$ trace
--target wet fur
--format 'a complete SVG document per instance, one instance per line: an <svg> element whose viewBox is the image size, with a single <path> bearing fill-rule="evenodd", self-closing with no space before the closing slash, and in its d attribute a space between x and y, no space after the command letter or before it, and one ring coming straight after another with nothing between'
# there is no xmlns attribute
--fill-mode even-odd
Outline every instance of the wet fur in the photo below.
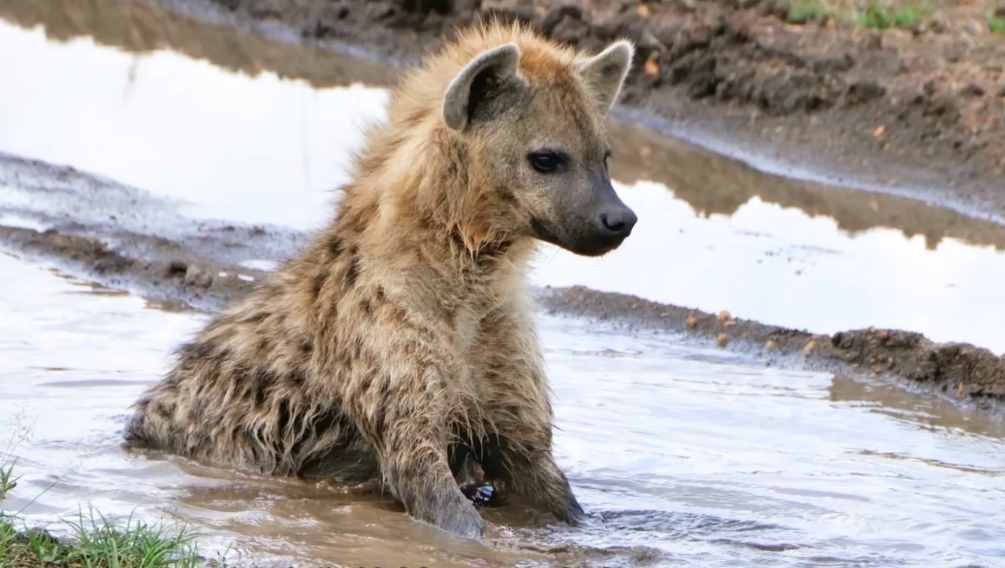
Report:
<svg viewBox="0 0 1005 568"><path fill-rule="evenodd" d="M281 475L321 475L350 482L378 477L413 516L465 535L480 534L482 519L457 488L448 456L473 456L507 496L527 502L568 522L582 512L552 456L552 409L524 281L527 263L534 249L533 217L547 212L542 204L518 204L505 184L510 174L471 158L481 144L506 144L504 133L466 139L444 126L440 109L445 87L464 65L483 50L512 41L521 48L520 75L538 92L545 92L565 110L563 120L602 136L603 113L592 110L590 86L574 73L578 55L515 27L490 26L473 30L405 78L392 97L389 123L373 128L355 165L354 181L345 189L336 219L302 252L250 295L213 320L195 339L178 349L176 366L138 402L126 433L130 445L163 449L199 460ZM497 100L479 113L519 112L520 100Z"/></svg>

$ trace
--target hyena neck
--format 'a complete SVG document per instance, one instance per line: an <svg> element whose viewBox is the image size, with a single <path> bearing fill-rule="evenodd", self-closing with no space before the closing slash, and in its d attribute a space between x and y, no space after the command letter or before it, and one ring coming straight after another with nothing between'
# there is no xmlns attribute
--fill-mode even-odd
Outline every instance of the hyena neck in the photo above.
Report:
<svg viewBox="0 0 1005 568"><path fill-rule="evenodd" d="M523 270L537 243L530 236L514 233L510 228L515 224L506 210L495 203L493 191L477 181L477 174L469 170L463 148L449 141L438 140L429 144L412 146L415 156L397 155L347 188L335 229L339 232L359 231L363 253L394 260L393 265L405 267L415 264L433 266L440 274L453 273L461 278L475 274L490 278L497 273L502 277L510 277L514 272ZM400 168L401 161L426 164L423 168Z"/></svg>

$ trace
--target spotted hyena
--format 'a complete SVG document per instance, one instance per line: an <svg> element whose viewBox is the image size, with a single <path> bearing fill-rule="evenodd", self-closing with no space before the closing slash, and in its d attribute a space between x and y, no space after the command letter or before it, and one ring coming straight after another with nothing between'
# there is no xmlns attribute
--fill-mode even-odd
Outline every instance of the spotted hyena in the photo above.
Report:
<svg viewBox="0 0 1005 568"><path fill-rule="evenodd" d="M470 30L407 76L391 97L388 122L371 130L334 220L310 245L251 294L221 314L179 351L175 367L137 403L126 433L131 446L159 448L201 460L287 475L320 475L346 483L378 478L414 517L462 535L478 536L484 525L479 513L460 491L454 476L465 460L476 461L503 494L573 523L583 512L552 454L552 408L525 284L526 268L537 241L547 241L582 255L601 255L617 247L630 234L637 217L616 196L607 171L610 148L604 121L630 67L633 47L622 40L593 57L553 44L522 28L491 25Z"/></svg>

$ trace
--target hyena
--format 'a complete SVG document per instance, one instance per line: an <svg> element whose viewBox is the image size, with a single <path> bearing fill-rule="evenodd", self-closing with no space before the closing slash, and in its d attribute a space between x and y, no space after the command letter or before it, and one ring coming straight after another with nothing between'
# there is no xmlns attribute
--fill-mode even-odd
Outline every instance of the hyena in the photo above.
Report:
<svg viewBox="0 0 1005 568"><path fill-rule="evenodd" d="M454 478L465 459L475 460L503 498L517 500L573 524L583 513L552 453L552 411L524 276L537 241L546 241L582 255L601 255L619 246L632 230L637 216L614 193L607 168L611 150L604 123L631 65L633 46L620 40L593 57L550 43L525 29L494 24L472 29L406 76L391 98L388 122L371 128L333 222L296 258L287 263L256 290L214 319L194 340L179 349L175 367L137 403L126 433L129 445L162 449L203 461L283 475L322 476L346 483L378 479L413 517L461 535L479 537L484 523Z"/></svg>

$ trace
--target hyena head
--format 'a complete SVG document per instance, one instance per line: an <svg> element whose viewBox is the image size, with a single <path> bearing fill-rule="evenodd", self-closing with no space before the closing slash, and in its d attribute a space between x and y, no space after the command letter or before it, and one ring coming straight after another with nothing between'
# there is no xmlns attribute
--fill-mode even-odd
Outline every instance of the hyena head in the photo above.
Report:
<svg viewBox="0 0 1005 568"><path fill-rule="evenodd" d="M581 255L598 256L617 248L630 233L638 218L618 197L612 186L607 165L613 148L604 128L607 113L616 100L631 63L634 48L626 41L616 42L594 57L583 56L523 33L515 41L481 51L449 83L443 98L443 122L462 139L473 183L477 183L496 212L496 223L507 223L509 233L542 239Z"/></svg>

